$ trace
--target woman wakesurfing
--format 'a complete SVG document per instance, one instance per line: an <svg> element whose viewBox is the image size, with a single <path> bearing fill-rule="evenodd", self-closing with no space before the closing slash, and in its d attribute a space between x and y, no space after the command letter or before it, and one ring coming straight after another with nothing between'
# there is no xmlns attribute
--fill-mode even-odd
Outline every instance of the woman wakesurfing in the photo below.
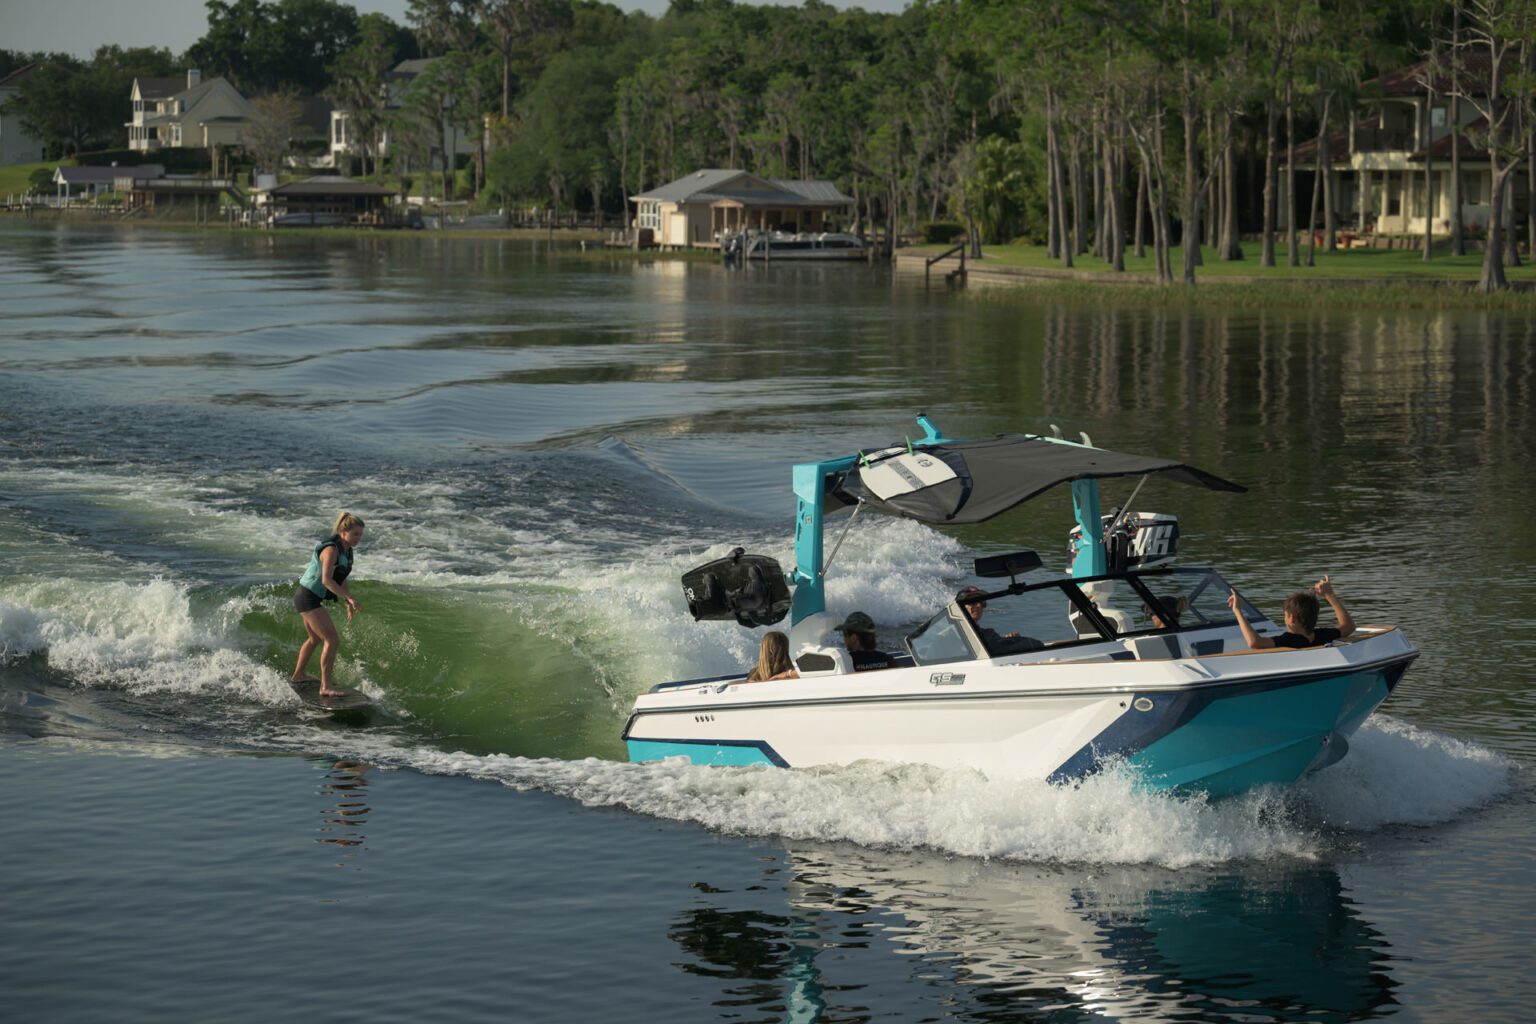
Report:
<svg viewBox="0 0 1536 1024"><path fill-rule="evenodd" d="M347 692L333 685L333 672L339 646L339 638L335 624L323 603L340 599L345 603L348 621L362 606L350 593L344 583L353 569L355 549L363 534L364 520L348 512L342 512L336 519L331 536L315 546L309 564L299 582L293 601L303 621L307 635L299 650L291 683L314 682L314 677L307 675L307 665L316 647L321 645L320 697L337 696Z"/></svg>

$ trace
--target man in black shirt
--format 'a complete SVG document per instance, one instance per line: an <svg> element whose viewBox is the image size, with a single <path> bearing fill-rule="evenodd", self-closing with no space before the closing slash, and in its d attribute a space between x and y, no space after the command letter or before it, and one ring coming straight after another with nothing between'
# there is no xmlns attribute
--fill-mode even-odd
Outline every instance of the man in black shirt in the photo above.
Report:
<svg viewBox="0 0 1536 1024"><path fill-rule="evenodd" d="M1241 612L1239 600L1236 590L1229 592L1228 605L1233 611L1246 642L1254 649L1267 649L1276 647L1303 648L1319 646L1350 636L1355 630L1354 622L1333 590L1329 576L1325 575L1309 592L1296 592L1287 598L1283 607L1286 632L1276 637L1258 636ZM1316 623L1320 609L1319 597L1328 601L1339 623L1339 628L1317 627Z"/></svg>
<svg viewBox="0 0 1536 1024"><path fill-rule="evenodd" d="M892 663L889 655L875 648L875 625L869 615L856 610L834 629L843 636L855 672L890 668Z"/></svg>

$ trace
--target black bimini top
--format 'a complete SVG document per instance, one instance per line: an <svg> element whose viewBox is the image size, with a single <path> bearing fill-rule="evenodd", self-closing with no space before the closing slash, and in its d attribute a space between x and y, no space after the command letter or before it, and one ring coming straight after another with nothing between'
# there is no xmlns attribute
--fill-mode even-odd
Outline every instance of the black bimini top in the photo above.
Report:
<svg viewBox="0 0 1536 1024"><path fill-rule="evenodd" d="M846 473L840 490L867 503L873 510L935 524L965 524L985 521L1061 483L1082 480L1160 474L1182 483L1221 491L1246 492L1246 488L1180 462L1057 442L1034 435L1004 434L984 441L946 442L912 448L902 446L863 454L858 466Z"/></svg>

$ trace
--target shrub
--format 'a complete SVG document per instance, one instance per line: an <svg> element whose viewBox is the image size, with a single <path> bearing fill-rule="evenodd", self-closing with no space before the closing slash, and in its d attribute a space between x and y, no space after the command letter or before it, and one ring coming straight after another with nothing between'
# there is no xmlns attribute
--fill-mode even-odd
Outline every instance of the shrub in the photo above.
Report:
<svg viewBox="0 0 1536 1024"><path fill-rule="evenodd" d="M923 241L928 244L955 244L964 239L966 232L964 225L954 222L924 222L921 226Z"/></svg>

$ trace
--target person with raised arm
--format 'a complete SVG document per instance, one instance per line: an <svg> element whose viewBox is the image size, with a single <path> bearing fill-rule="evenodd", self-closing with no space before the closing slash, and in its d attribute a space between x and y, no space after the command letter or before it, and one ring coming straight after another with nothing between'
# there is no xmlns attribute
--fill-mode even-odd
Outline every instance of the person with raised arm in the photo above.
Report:
<svg viewBox="0 0 1536 1024"><path fill-rule="evenodd" d="M1240 598L1234 589L1229 593L1228 601L1246 642L1252 649L1261 650L1279 647L1304 648L1319 646L1348 637L1356 631L1354 621L1334 591L1330 576L1326 575L1309 591L1298 591L1286 599L1283 608L1286 632L1276 637L1259 636L1241 612ZM1327 600L1339 623L1338 628L1316 626L1321 604L1319 598Z"/></svg>

